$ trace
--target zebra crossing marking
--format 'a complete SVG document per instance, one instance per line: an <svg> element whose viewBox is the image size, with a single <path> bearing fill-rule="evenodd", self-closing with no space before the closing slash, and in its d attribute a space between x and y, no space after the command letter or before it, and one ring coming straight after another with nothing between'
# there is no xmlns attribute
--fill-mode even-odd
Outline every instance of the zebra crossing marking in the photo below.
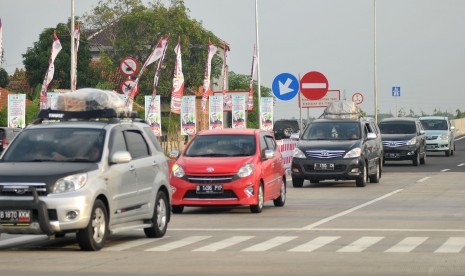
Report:
<svg viewBox="0 0 465 276"><path fill-rule="evenodd" d="M163 245L147 249L144 251L168 251L172 250L189 245L206 239L211 238L211 236L190 236L183 239L165 244Z"/></svg>
<svg viewBox="0 0 465 276"><path fill-rule="evenodd" d="M420 245L421 244L429 238L427 237L407 237L394 246L383 252L392 253L406 253L410 252Z"/></svg>
<svg viewBox="0 0 465 276"><path fill-rule="evenodd" d="M442 246L435 251L435 253L460 253L460 252L465 246L465 238L463 237L450 237Z"/></svg>
<svg viewBox="0 0 465 276"><path fill-rule="evenodd" d="M139 246L147 244L153 242L162 240L167 238L170 236L164 236L164 237L154 240L155 239L145 238L139 239L123 243L109 247L105 247L101 250L104 251L121 251L133 248Z"/></svg>
<svg viewBox="0 0 465 276"><path fill-rule="evenodd" d="M320 236L308 242L296 247L289 250L287 251L292 252L313 252L313 251L322 247L340 238L340 236Z"/></svg>
<svg viewBox="0 0 465 276"><path fill-rule="evenodd" d="M239 243L250 239L256 236L235 236L216 242L203 247L198 248L193 250L194 251L203 251L212 252L227 248L228 247L232 246Z"/></svg>
<svg viewBox="0 0 465 276"><path fill-rule="evenodd" d="M299 237L295 236L278 236L258 244L249 247L242 250L240 251L249 252L262 252L278 246L288 242L297 238Z"/></svg>
<svg viewBox="0 0 465 276"><path fill-rule="evenodd" d="M350 253L357 252L361 252L383 239L385 237L362 237L350 244L336 251L339 252Z"/></svg>

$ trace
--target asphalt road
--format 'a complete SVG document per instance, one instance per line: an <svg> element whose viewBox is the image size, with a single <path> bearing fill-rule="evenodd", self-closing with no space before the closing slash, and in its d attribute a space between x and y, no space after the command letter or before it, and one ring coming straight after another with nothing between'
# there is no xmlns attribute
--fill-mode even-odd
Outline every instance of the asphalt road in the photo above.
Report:
<svg viewBox="0 0 465 276"><path fill-rule="evenodd" d="M363 188L356 188L354 182L325 182L315 185L305 182L303 188L293 188L289 180L286 206L280 208L274 207L272 202L267 202L262 214L251 214L248 207L232 208L186 208L183 214L173 215L167 234L163 239L146 239L142 230L132 231L111 236L104 249L99 252L81 252L73 235L69 234L63 238L49 240L44 236L2 235L0 239L0 275L349 275L465 275L465 138L457 141L456 154L447 158L442 154L429 154L425 164L415 168L410 162L386 162L380 183L370 184Z"/></svg>

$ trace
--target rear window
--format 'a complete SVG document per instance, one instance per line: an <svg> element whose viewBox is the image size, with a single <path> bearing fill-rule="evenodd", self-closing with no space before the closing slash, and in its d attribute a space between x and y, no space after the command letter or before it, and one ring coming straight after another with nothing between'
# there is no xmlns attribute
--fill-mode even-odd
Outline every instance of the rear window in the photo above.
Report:
<svg viewBox="0 0 465 276"><path fill-rule="evenodd" d="M379 128L382 134L414 134L418 131L416 131L415 122L411 121L394 121L390 122L382 122L379 124Z"/></svg>
<svg viewBox="0 0 465 276"><path fill-rule="evenodd" d="M255 136L251 135L199 135L192 141L186 150L185 156L194 157L210 156L212 157L235 156L244 156L251 155L256 152Z"/></svg>

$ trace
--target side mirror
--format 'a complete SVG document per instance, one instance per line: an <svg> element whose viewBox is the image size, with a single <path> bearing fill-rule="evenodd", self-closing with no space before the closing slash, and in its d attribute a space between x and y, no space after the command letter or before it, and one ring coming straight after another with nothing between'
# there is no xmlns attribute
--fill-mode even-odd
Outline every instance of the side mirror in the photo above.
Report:
<svg viewBox="0 0 465 276"><path fill-rule="evenodd" d="M265 150L265 159L271 159L275 157L274 151L272 150Z"/></svg>
<svg viewBox="0 0 465 276"><path fill-rule="evenodd" d="M369 132L367 135L367 140L371 140L376 139L377 135L375 133Z"/></svg>
<svg viewBox="0 0 465 276"><path fill-rule="evenodd" d="M425 131L424 130L420 130L420 135L426 134L425 133Z"/></svg>
<svg viewBox="0 0 465 276"><path fill-rule="evenodd" d="M117 151L111 156L110 163L114 163L116 164L123 163L127 163L131 161L132 159L132 158L131 154L127 151Z"/></svg>

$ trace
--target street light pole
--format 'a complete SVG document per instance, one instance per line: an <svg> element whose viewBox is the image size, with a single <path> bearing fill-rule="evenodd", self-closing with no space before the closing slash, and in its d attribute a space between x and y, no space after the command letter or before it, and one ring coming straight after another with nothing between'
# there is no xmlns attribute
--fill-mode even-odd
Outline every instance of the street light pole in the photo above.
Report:
<svg viewBox="0 0 465 276"><path fill-rule="evenodd" d="M74 91L73 82L75 78L75 52L74 33L74 29L75 25L74 20L74 0L71 0L71 25L70 29L71 45L70 52L71 50L71 60L70 77L71 75L70 84L70 91L72 92Z"/></svg>
<svg viewBox="0 0 465 276"><path fill-rule="evenodd" d="M259 126L260 130L262 128L261 111L261 92L260 85L261 87L260 80L260 71L259 50L259 41L258 20L258 0L255 0L255 15L256 35L256 42L257 48L256 46L257 64L257 82L258 90L257 88L258 96L258 116Z"/></svg>
<svg viewBox="0 0 465 276"><path fill-rule="evenodd" d="M374 20L374 31L373 29L374 37L374 106L375 118L375 122L378 123L378 101L377 82L377 47L376 40L377 42L376 25L376 0L374 0L374 7L373 12L374 12L373 16Z"/></svg>

